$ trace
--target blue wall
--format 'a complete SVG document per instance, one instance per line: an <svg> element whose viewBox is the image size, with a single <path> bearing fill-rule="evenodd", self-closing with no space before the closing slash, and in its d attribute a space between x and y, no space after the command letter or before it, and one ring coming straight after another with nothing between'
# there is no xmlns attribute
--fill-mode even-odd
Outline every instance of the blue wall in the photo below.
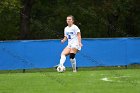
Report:
<svg viewBox="0 0 140 93"><path fill-rule="evenodd" d="M63 49L67 44L68 43L62 44L61 45L60 40L27 40L23 41L1 41L0 44L0 70L18 69L41 68L47 68L52 67L57 64L59 63L60 56L61 52ZM96 66L108 66L123 65L127 65L133 63L140 63L140 38L107 38L105 39L84 39L82 40L83 44L83 47L81 51L76 55L77 61L77 66L81 67ZM65 63L65 66L71 66L69 59L69 57L67 57L67 59Z"/></svg>

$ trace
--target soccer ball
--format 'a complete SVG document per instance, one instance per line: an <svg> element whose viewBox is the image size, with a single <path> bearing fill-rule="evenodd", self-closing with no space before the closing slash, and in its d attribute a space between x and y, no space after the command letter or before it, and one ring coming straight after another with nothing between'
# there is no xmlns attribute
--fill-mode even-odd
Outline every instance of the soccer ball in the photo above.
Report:
<svg viewBox="0 0 140 93"><path fill-rule="evenodd" d="M65 67L66 66L58 66L57 68L57 72L64 72L66 70Z"/></svg>

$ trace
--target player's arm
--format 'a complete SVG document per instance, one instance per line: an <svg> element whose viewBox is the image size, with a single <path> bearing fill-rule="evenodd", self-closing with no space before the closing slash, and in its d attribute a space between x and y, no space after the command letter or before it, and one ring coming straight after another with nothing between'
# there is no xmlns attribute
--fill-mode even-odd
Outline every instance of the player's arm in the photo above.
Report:
<svg viewBox="0 0 140 93"><path fill-rule="evenodd" d="M61 43L64 43L67 39L67 37L65 35L64 37L61 41Z"/></svg>
<svg viewBox="0 0 140 93"><path fill-rule="evenodd" d="M77 33L79 44L82 48L81 37L81 33L79 32Z"/></svg>

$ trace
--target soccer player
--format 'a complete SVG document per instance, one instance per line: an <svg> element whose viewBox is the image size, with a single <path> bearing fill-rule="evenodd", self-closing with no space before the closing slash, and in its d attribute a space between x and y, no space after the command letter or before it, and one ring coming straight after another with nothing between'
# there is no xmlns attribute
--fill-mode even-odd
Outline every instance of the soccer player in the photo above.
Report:
<svg viewBox="0 0 140 93"><path fill-rule="evenodd" d="M76 67L76 60L75 56L77 52L81 50L82 45L81 40L81 34L80 30L74 23L74 17L72 15L68 15L70 16L67 16L66 23L67 21L68 26L65 27L64 32L64 37L61 41L61 43L63 43L67 40L68 40L68 44L64 49L61 54L60 63L61 64L58 64L63 66L64 63L66 59L66 56L69 55L70 57L71 65L72 63L73 72L77 72Z"/></svg>

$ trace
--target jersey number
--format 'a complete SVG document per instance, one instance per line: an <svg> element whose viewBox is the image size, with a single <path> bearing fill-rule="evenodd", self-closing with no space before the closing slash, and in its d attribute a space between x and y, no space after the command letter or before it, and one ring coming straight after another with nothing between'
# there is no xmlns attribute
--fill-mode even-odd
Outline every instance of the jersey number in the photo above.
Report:
<svg viewBox="0 0 140 93"><path fill-rule="evenodd" d="M71 35L68 35L68 39L71 39Z"/></svg>

